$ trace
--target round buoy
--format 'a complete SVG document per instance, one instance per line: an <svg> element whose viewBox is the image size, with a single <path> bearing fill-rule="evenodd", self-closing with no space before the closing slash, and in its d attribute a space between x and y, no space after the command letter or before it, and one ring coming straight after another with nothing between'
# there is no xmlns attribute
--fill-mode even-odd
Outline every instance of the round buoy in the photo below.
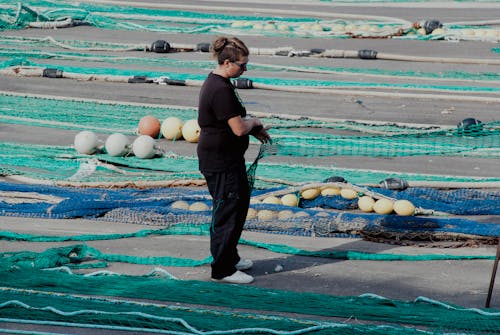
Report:
<svg viewBox="0 0 500 335"><path fill-rule="evenodd" d="M172 203L171 208L173 209L177 209L188 210L190 205L189 204L188 202L181 200L179 200Z"/></svg>
<svg viewBox="0 0 500 335"><path fill-rule="evenodd" d="M257 198L253 198L253 196L250 200L250 204L256 204L261 203L261 200Z"/></svg>
<svg viewBox="0 0 500 335"><path fill-rule="evenodd" d="M331 31L334 32L344 32L345 30L345 25L341 24L333 24L331 27Z"/></svg>
<svg viewBox="0 0 500 335"><path fill-rule="evenodd" d="M254 210L256 209L250 207L247 212L246 219L247 220L255 219L257 216L257 210Z"/></svg>
<svg viewBox="0 0 500 335"><path fill-rule="evenodd" d="M114 133L109 136L106 140L105 145L106 152L111 156L124 156L129 152L130 148L130 142L128 138L124 134L118 133Z"/></svg>
<svg viewBox="0 0 500 335"><path fill-rule="evenodd" d="M358 27L359 32L360 31L367 32L370 30L371 26L368 24L360 24Z"/></svg>
<svg viewBox="0 0 500 335"><path fill-rule="evenodd" d="M307 189L302 191L301 193L301 197L304 199L308 200L312 200L319 196L321 192L320 191L319 189L315 188L310 188L312 189Z"/></svg>
<svg viewBox="0 0 500 335"><path fill-rule="evenodd" d="M244 21L235 21L231 23L231 27L238 28L242 27L246 24L245 23Z"/></svg>
<svg viewBox="0 0 500 335"><path fill-rule="evenodd" d="M304 211L300 211L293 214L294 218L308 217L310 216L309 213L308 213Z"/></svg>
<svg viewBox="0 0 500 335"><path fill-rule="evenodd" d="M463 120L457 125L459 135L460 134L471 135L475 135L481 133L483 129L483 125L481 121L474 118L467 118Z"/></svg>
<svg viewBox="0 0 500 335"><path fill-rule="evenodd" d="M307 31L310 30L311 24L307 23L301 23L298 27L299 30Z"/></svg>
<svg viewBox="0 0 500 335"><path fill-rule="evenodd" d="M281 200L277 197L275 196L269 196L264 199L263 199L262 203L269 204L282 204Z"/></svg>
<svg viewBox="0 0 500 335"><path fill-rule="evenodd" d="M380 198L382 199L378 199L373 206L373 209L376 213L381 214L390 214L393 210L393 203L391 200L384 198Z"/></svg>
<svg viewBox="0 0 500 335"><path fill-rule="evenodd" d="M406 200L398 200L394 202L393 208L395 212L399 215L404 216L409 216L414 215L415 211L415 206L410 201Z"/></svg>
<svg viewBox="0 0 500 335"><path fill-rule="evenodd" d="M286 24L279 24L277 27L278 30L281 31L290 31L290 27Z"/></svg>
<svg viewBox="0 0 500 335"><path fill-rule="evenodd" d="M276 25L273 23L268 23L264 25L263 29L269 31L273 31L277 29Z"/></svg>
<svg viewBox="0 0 500 335"><path fill-rule="evenodd" d="M469 37L473 37L475 34L475 33L474 29L463 29L459 31L465 36Z"/></svg>
<svg viewBox="0 0 500 335"><path fill-rule="evenodd" d="M152 137L153 138L158 138L158 137L160 133L160 126L161 128L160 122L156 117L149 115L142 117L139 122L138 129L138 134L141 135L147 135Z"/></svg>
<svg viewBox="0 0 500 335"><path fill-rule="evenodd" d="M340 195L341 191L341 189L337 187L328 187L321 190L321 195L324 196L329 196Z"/></svg>
<svg viewBox="0 0 500 335"><path fill-rule="evenodd" d="M182 130L183 124L181 120L179 118L175 117L169 117L165 119L161 125L161 132L164 137L169 140L177 140L181 138L182 136Z"/></svg>
<svg viewBox="0 0 500 335"><path fill-rule="evenodd" d="M188 209L191 211L206 211L210 209L208 205L206 203L199 201L197 202L193 202L191 205L190 204Z"/></svg>
<svg viewBox="0 0 500 335"><path fill-rule="evenodd" d="M196 119L193 119L186 121L182 127L182 137L187 141L191 143L197 143L199 139L201 130Z"/></svg>
<svg viewBox="0 0 500 335"><path fill-rule="evenodd" d="M358 195L357 191L351 189L343 188L342 188L340 192L340 194L343 198L351 200L352 199L354 199L358 197Z"/></svg>
<svg viewBox="0 0 500 335"><path fill-rule="evenodd" d="M318 23L315 23L310 26L310 30L315 31L324 31L324 29L322 25Z"/></svg>
<svg viewBox="0 0 500 335"><path fill-rule="evenodd" d="M269 210L259 210L257 214L258 219L262 221L270 221L274 219L275 218L275 214L273 211Z"/></svg>
<svg viewBox="0 0 500 335"><path fill-rule="evenodd" d="M349 32L351 33L357 30L357 26L354 24L349 24L351 23L344 25L345 32Z"/></svg>
<svg viewBox="0 0 500 335"><path fill-rule="evenodd" d="M438 28L434 29L431 33L431 35L441 35L446 33L445 29L441 28Z"/></svg>
<svg viewBox="0 0 500 335"><path fill-rule="evenodd" d="M297 206L299 201L298 197L294 194L286 194L281 198L281 202L283 205L295 207Z"/></svg>
<svg viewBox="0 0 500 335"><path fill-rule="evenodd" d="M262 30L264 27L264 25L260 23L255 23L257 24L253 24L252 29L257 30Z"/></svg>
<svg viewBox="0 0 500 335"><path fill-rule="evenodd" d="M358 206L361 211L366 212L371 212L373 211L373 207L375 203L375 201L372 197L368 196L363 196L358 199Z"/></svg>
<svg viewBox="0 0 500 335"><path fill-rule="evenodd" d="M155 141L151 136L147 135L141 135L135 139L132 145L132 150L135 156L142 159L152 158L156 153L155 145Z"/></svg>
<svg viewBox="0 0 500 335"><path fill-rule="evenodd" d="M97 151L98 143L98 138L95 133L91 131L86 130L80 132L75 136L74 141L74 147L78 153L83 154L89 155L94 153Z"/></svg>
<svg viewBox="0 0 500 335"><path fill-rule="evenodd" d="M279 212L278 213L278 219L281 220L286 220L292 218L294 213L290 210L283 210Z"/></svg>

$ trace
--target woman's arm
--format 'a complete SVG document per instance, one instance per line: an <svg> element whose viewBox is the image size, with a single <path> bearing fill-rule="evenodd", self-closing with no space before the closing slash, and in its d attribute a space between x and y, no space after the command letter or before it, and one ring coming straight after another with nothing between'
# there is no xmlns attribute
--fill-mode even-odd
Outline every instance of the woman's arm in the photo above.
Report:
<svg viewBox="0 0 500 335"><path fill-rule="evenodd" d="M255 118L241 118L241 116L236 116L229 119L228 123L231 129L236 136L242 136L248 134L255 127L262 126L262 122L259 119Z"/></svg>
<svg viewBox="0 0 500 335"><path fill-rule="evenodd" d="M236 116L229 119L228 123L231 129L236 136L242 136L248 134L255 136L258 140L264 143L270 140L270 137L267 132L268 128L264 128L262 122L257 118L241 118L240 116Z"/></svg>

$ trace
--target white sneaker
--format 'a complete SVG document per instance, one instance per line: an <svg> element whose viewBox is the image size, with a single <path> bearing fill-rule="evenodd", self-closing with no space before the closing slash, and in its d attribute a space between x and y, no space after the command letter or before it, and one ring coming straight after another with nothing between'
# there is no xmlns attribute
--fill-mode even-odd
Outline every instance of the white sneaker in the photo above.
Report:
<svg viewBox="0 0 500 335"><path fill-rule="evenodd" d="M227 276L221 279L211 279L214 281L219 282L223 282L237 284L247 284L253 282L254 278L251 276L245 273L238 270L236 272L229 276Z"/></svg>
<svg viewBox="0 0 500 335"><path fill-rule="evenodd" d="M248 259L240 259L240 261L235 265L236 269L241 271L250 269L253 265L253 261Z"/></svg>

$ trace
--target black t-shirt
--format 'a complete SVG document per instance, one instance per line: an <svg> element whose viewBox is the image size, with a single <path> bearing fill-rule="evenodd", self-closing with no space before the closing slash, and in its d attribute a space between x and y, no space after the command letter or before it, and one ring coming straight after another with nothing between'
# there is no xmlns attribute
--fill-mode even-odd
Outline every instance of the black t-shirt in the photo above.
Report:
<svg viewBox="0 0 500 335"><path fill-rule="evenodd" d="M236 136L232 131L227 121L233 117L237 116L246 117L246 110L239 98L234 87L228 79L210 72L200 91L198 113L198 123L201 129L197 150L200 171L205 172L220 172L228 170L245 163L244 155L249 145L249 135Z"/></svg>

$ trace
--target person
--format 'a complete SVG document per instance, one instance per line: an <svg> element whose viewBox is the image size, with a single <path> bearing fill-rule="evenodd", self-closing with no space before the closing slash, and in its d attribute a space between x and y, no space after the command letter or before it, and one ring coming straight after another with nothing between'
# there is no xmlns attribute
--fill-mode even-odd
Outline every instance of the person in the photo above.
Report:
<svg viewBox="0 0 500 335"><path fill-rule="evenodd" d="M231 78L237 78L245 72L249 58L249 50L239 38L222 36L215 39L211 46L211 52L217 63L216 69L209 73L200 90L198 112L198 123L201 129L197 150L200 171L205 179L212 198L212 221L210 229L210 250L213 260L211 264L211 280L231 283L244 284L252 282L254 278L243 271L251 268L253 264L251 260L239 258L237 245L241 235L249 206L251 191L249 187L244 155L249 145L249 135L256 137L260 142L264 143L270 140L267 129L258 118L247 117L246 110L235 88L231 82Z"/></svg>

